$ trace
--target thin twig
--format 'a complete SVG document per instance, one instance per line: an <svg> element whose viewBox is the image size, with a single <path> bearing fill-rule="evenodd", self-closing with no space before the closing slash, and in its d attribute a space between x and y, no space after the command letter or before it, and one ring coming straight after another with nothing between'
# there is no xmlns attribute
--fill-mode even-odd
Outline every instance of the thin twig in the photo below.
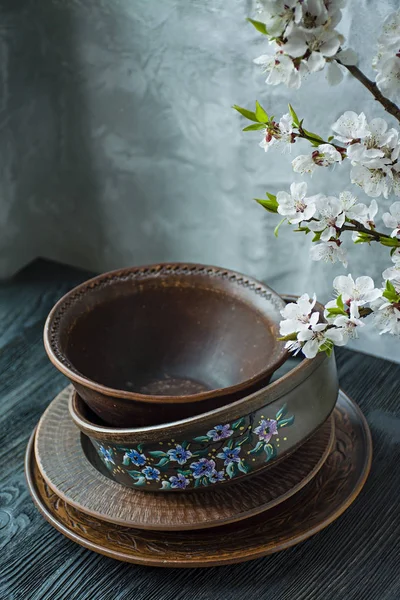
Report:
<svg viewBox="0 0 400 600"><path fill-rule="evenodd" d="M374 241L381 242L382 238L393 241L394 238L390 236L365 227L357 221L352 221L352 226L347 225L343 225L341 228L342 231L346 231L359 232L364 233L373 238L369 241ZM400 247L400 240L398 244Z"/></svg>
<svg viewBox="0 0 400 600"><path fill-rule="evenodd" d="M384 96L377 87L376 83L371 80L363 74L358 67L350 65L346 65L338 61L337 62L343 66L359 81L368 89L378 102L382 104L386 111L393 116L400 122L400 110L397 105Z"/></svg>

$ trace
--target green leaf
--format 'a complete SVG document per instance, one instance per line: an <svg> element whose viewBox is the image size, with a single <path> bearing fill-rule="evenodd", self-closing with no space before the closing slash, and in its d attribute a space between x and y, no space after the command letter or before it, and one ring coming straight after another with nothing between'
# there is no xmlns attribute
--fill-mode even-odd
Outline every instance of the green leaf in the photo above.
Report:
<svg viewBox="0 0 400 600"><path fill-rule="evenodd" d="M265 35L268 35L268 32L265 24L259 21L251 19L252 18L247 18L246 20L254 26L256 30Z"/></svg>
<svg viewBox="0 0 400 600"><path fill-rule="evenodd" d="M231 462L227 466L226 471L230 479L231 478L235 475L235 464Z"/></svg>
<svg viewBox="0 0 400 600"><path fill-rule="evenodd" d="M287 405L285 404L277 411L276 416L276 420L278 420L279 421L282 417L286 415L287 411Z"/></svg>
<svg viewBox="0 0 400 600"><path fill-rule="evenodd" d="M381 237L380 239L380 243L385 246L392 247L400 247L400 244L398 240L399 239L387 237Z"/></svg>
<svg viewBox="0 0 400 600"><path fill-rule="evenodd" d="M192 457L194 458L201 457L207 454L209 450L209 449L207 446L206 448L197 450L193 453L192 452Z"/></svg>
<svg viewBox="0 0 400 600"><path fill-rule="evenodd" d="M297 334L295 331L294 333L286 335L287 336L278 337L277 340L280 341L293 341L297 340Z"/></svg>
<svg viewBox="0 0 400 600"><path fill-rule="evenodd" d="M400 301L400 295L397 293L395 288L391 282L391 281L387 280L385 290L382 295L385 298L390 302L393 303Z"/></svg>
<svg viewBox="0 0 400 600"><path fill-rule="evenodd" d="M314 133L308 131L303 128L303 131L305 135L309 138L311 138L315 141L317 141L321 143L324 143L324 140L318 135ZM318 143L317 145L319 145Z"/></svg>
<svg viewBox="0 0 400 600"><path fill-rule="evenodd" d="M354 242L355 244L364 243L369 243L373 240L373 236L367 234L363 232L356 232L358 233L358 237L357 238Z"/></svg>
<svg viewBox="0 0 400 600"><path fill-rule="evenodd" d="M156 466L161 467L163 467L169 463L170 461L169 457L163 457L157 464L156 462Z"/></svg>
<svg viewBox="0 0 400 600"><path fill-rule="evenodd" d="M320 232L316 232L314 233L314 237L312 238L312 242L316 242L319 241L322 233L322 231Z"/></svg>
<svg viewBox="0 0 400 600"><path fill-rule="evenodd" d="M193 471L187 470L177 469L178 473L184 475L186 477L187 477L191 476L192 472Z"/></svg>
<svg viewBox="0 0 400 600"><path fill-rule="evenodd" d="M275 453L274 447L270 444L266 444L264 445L264 449L266 456L266 461L264 462L267 462L272 458L274 457Z"/></svg>
<svg viewBox="0 0 400 600"><path fill-rule="evenodd" d="M259 103L256 99L256 108L255 112L257 120L261 123L266 124L264 123L268 123L269 119L268 115L265 110Z"/></svg>
<svg viewBox="0 0 400 600"><path fill-rule="evenodd" d="M139 487L145 485L146 481L145 477L142 477L137 480L139 481L137 481L132 485Z"/></svg>
<svg viewBox="0 0 400 600"><path fill-rule="evenodd" d="M292 425L294 422L294 416L292 416L287 418L279 420L278 423L278 428L282 428L283 427Z"/></svg>
<svg viewBox="0 0 400 600"><path fill-rule="evenodd" d="M195 480L194 488L195 486L195 488L199 487L201 483L200 478L199 478Z"/></svg>
<svg viewBox="0 0 400 600"><path fill-rule="evenodd" d="M278 237L278 232L281 225L286 221L286 217L284 217L278 224L275 228L274 231L274 236L277 237Z"/></svg>
<svg viewBox="0 0 400 600"><path fill-rule="evenodd" d="M233 108L237 111L243 116L249 120L259 123L255 113L239 106L237 105L233 105L232 109Z"/></svg>
<svg viewBox="0 0 400 600"><path fill-rule="evenodd" d="M122 463L124 466L128 466L130 464L130 460L128 456L124 455Z"/></svg>
<svg viewBox="0 0 400 600"><path fill-rule="evenodd" d="M227 443L226 447L229 447L227 448L232 449L234 445L234 441L231 437Z"/></svg>
<svg viewBox="0 0 400 600"><path fill-rule="evenodd" d="M209 485L209 481L208 481L207 477L203 476L205 477L201 477L200 479L203 486L207 486Z"/></svg>
<svg viewBox="0 0 400 600"><path fill-rule="evenodd" d="M269 212L276 214L277 212L278 204L275 199L275 201L255 198L256 202L260 204L262 206Z"/></svg>
<svg viewBox="0 0 400 600"><path fill-rule="evenodd" d="M265 129L265 125L262 123L256 123L243 128L243 131L252 131Z"/></svg>
<svg viewBox="0 0 400 600"><path fill-rule="evenodd" d="M292 118L294 124L298 126L299 126L300 123L298 117L296 113L290 103L288 106L290 114Z"/></svg>
<svg viewBox="0 0 400 600"><path fill-rule="evenodd" d="M158 458L167 456L167 453L166 453L162 451L149 451L149 455L155 458Z"/></svg>
<svg viewBox="0 0 400 600"><path fill-rule="evenodd" d="M300 226L292 231L297 232L305 232L306 234L310 233L311 230L307 227L304 227Z"/></svg>
<svg viewBox="0 0 400 600"><path fill-rule="evenodd" d="M210 440L211 439L206 436L199 436L195 438L193 438L193 440L194 442L201 443L209 442Z"/></svg>
<svg viewBox="0 0 400 600"><path fill-rule="evenodd" d="M163 480L162 483L162 489L171 489L171 483L165 480Z"/></svg>
<svg viewBox="0 0 400 600"><path fill-rule="evenodd" d="M264 447L264 442L259 441L256 445L250 452L250 454L259 454L263 451Z"/></svg>
<svg viewBox="0 0 400 600"><path fill-rule="evenodd" d="M239 464L238 462L237 465L238 469L243 473L248 473L249 469L249 467L242 461L244 460L240 460Z"/></svg>
<svg viewBox="0 0 400 600"><path fill-rule="evenodd" d="M130 470L128 471L127 471L131 477L141 477L143 476L141 472L136 470Z"/></svg>
<svg viewBox="0 0 400 600"><path fill-rule="evenodd" d="M331 356L333 349L333 344L331 341L327 340L320 346L320 347L318 351L320 352L324 352L329 356Z"/></svg>
<svg viewBox="0 0 400 600"><path fill-rule="evenodd" d="M140 453L142 453L143 449L143 445L142 444L138 444L137 447L137 451Z"/></svg>
<svg viewBox="0 0 400 600"><path fill-rule="evenodd" d="M334 136L329 136L327 140L329 142L331 142L334 138Z"/></svg>
<svg viewBox="0 0 400 600"><path fill-rule="evenodd" d="M239 427L245 423L245 418L240 418L231 425L232 429L235 430L239 428Z"/></svg>
<svg viewBox="0 0 400 600"><path fill-rule="evenodd" d="M339 308L328 308L327 311L328 316L334 316L343 315L347 316L347 312Z"/></svg>
<svg viewBox="0 0 400 600"><path fill-rule="evenodd" d="M319 352L324 352L328 355L326 356L331 356L333 351L333 344L329 345L330 344L326 343L322 345L321 345L318 351Z"/></svg>
<svg viewBox="0 0 400 600"><path fill-rule="evenodd" d="M138 475L135 473L139 473L136 471L128 471L129 475L133 478L135 479L138 478L138 480L133 484L136 486L142 486L145 484L146 480L144 476L140 473Z"/></svg>
<svg viewBox="0 0 400 600"><path fill-rule="evenodd" d="M238 441L237 442L237 446L241 446L242 445L248 441L249 441L250 437L249 435L248 435L244 437Z"/></svg>
<svg viewBox="0 0 400 600"><path fill-rule="evenodd" d="M345 312L343 299L342 298L342 294L341 294L337 297L336 302L337 306L344 312Z"/></svg>

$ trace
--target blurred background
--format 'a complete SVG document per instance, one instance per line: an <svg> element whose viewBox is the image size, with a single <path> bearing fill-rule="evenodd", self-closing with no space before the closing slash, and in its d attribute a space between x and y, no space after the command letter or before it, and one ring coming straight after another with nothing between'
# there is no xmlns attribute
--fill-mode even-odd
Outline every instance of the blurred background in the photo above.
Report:
<svg viewBox="0 0 400 600"><path fill-rule="evenodd" d="M259 278L281 293L317 293L322 302L330 298L333 276L345 272L343 267L311 262L308 257L311 240L282 227L277 240L272 233L278 220L251 200L287 188L294 179L290 160L306 148L296 143L291 157L273 149L266 154L259 148L260 132L241 133L246 123L231 107L234 103L251 108L256 98L277 117L286 112L289 100L310 130L329 136L329 126L346 110L364 111L369 119L379 116L392 120L357 81L348 76L339 87L330 88L323 72L310 77L298 91L265 85L263 75L251 60L266 51L266 41L244 19L254 14L255 2L248 0L70 0L0 0L0 170L0 278L8 278L38 256L98 272L125 266L168 261L189 261L224 266ZM373 78L371 64L382 21L388 13L398 7L398 0L351 0L338 28L358 53L362 70ZM370 274L379 286L383 269L389 266L388 252L379 245L368 247L350 245L349 270L355 276ZM335 194L344 189L352 189L345 166L332 171L323 169L308 180L310 192ZM398 341L366 332L355 348L400 361ZM379 198L380 214L392 202ZM360 190L358 195L363 202L370 203Z"/></svg>

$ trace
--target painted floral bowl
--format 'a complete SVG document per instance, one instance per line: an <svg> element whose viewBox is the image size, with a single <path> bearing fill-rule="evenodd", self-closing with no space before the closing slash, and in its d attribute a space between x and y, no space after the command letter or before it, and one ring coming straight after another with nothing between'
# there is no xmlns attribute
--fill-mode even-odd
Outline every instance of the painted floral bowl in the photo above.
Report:
<svg viewBox="0 0 400 600"><path fill-rule="evenodd" d="M139 428L111 428L100 424L98 419L75 392L70 395L70 413L75 423L85 435L89 437L103 463L116 481L127 486L148 491L179 491L201 489L245 477L264 469L272 463L285 457L307 440L326 420L335 406L338 392L338 381L334 354L330 358L323 352L311 360L303 360L287 373L266 387L242 399L204 414L165 425Z"/></svg>
<svg viewBox="0 0 400 600"><path fill-rule="evenodd" d="M70 379L80 396L105 423L115 426L137 427L170 422L195 415L228 404L265 386L273 373L288 357L283 343L278 341L280 314L285 302L268 287L241 274L215 267L179 263L130 268L101 275L77 287L68 293L55 305L46 322L44 334L45 348L53 364Z"/></svg>

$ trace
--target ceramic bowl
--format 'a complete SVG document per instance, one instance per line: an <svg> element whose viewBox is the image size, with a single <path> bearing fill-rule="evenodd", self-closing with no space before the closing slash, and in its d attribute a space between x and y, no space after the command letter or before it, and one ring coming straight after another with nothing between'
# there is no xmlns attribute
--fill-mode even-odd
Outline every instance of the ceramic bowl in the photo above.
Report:
<svg viewBox="0 0 400 600"><path fill-rule="evenodd" d="M314 359L302 361L287 373L263 389L237 401L204 414L165 425L139 428L112 428L101 425L87 406L75 392L70 396L70 413L74 422L91 441L104 465L108 468L112 477L121 484L147 491L179 491L218 485L256 473L288 455L308 439L326 420L335 406L338 393L338 381L334 354L330 357L320 352Z"/></svg>
<svg viewBox="0 0 400 600"><path fill-rule="evenodd" d="M55 305L46 322L44 334L45 349L54 365L68 377L83 400L105 423L115 426L144 426L169 422L198 414L232 402L265 386L271 375L288 357L283 343L277 341L281 309L285 303L274 291L254 280L238 273L215 267L177 263L125 269L101 275L77 287L68 293Z"/></svg>

